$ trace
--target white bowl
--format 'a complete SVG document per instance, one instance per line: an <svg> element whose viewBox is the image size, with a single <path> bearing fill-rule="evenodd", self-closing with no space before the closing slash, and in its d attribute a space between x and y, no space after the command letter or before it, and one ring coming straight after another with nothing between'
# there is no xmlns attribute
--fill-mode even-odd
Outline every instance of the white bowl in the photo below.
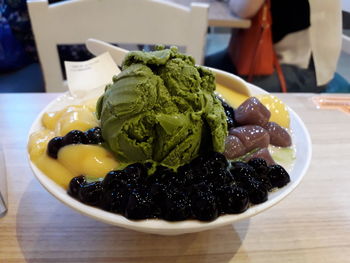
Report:
<svg viewBox="0 0 350 263"><path fill-rule="evenodd" d="M30 165L36 177L46 190L63 203L77 211L85 215L106 223L138 231L163 235L175 235L202 231L215 228L234 223L235 222L255 215L275 205L293 191L300 182L305 174L309 165L311 157L311 142L309 134L304 124L297 114L289 108L291 120L291 128L293 132L293 143L296 148L296 158L292 170L290 171L291 183L282 188L269 194L269 200L261 204L253 206L243 213L232 215L222 215L215 220L210 222L203 222L195 220L188 220L177 222L170 222L158 219L150 219L137 221L129 220L123 216L105 211L101 209L86 205L70 197L63 188L58 185L38 169L34 163L30 161ZM78 103L76 99L71 97L67 94L63 94L46 106L38 116L32 125L29 134L41 129L41 117L45 112L57 110L74 103ZM211 69L216 73L218 82L224 81L226 85L228 80L232 81L230 87L247 87L251 94L266 94L267 92L255 86L246 83L240 78L234 75L219 70Z"/></svg>

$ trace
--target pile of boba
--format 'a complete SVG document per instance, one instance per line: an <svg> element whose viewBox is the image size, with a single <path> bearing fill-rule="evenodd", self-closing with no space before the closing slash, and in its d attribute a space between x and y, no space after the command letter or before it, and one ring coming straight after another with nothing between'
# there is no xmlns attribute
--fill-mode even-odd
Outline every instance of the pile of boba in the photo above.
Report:
<svg viewBox="0 0 350 263"><path fill-rule="evenodd" d="M290 182L290 176L283 167L277 164L268 166L265 160L260 158L253 158L247 162L235 161L229 162L223 154L216 152L211 152L196 158L190 163L179 167L176 171L170 168L159 165L154 169L150 163L134 163L121 170L110 171L102 181L89 182L83 175L72 179L69 186L68 194L85 204L98 207L107 211L119 214L134 220L157 218L172 221L178 221L190 219L196 219L202 221L211 221L224 214L236 214L245 212L252 205L259 204L268 200L268 193L274 189L283 187Z"/></svg>

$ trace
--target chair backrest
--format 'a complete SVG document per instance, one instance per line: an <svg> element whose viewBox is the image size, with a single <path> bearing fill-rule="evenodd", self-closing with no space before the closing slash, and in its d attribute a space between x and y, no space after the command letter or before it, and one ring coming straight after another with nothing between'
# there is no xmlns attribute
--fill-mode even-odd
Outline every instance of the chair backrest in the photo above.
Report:
<svg viewBox="0 0 350 263"><path fill-rule="evenodd" d="M350 37L344 34L342 36L342 51L346 52L346 53L350 54ZM342 0L342 11L346 12L350 14L350 0Z"/></svg>
<svg viewBox="0 0 350 263"><path fill-rule="evenodd" d="M202 64L205 45L208 20L208 4L192 3L190 8L159 0L75 0L65 1L49 5L47 0L28 0L28 7L39 56L44 76L46 89L47 92L58 92L66 90L63 83L57 47L58 44L70 44L85 43L86 39L91 38L99 39L108 42L124 44L158 44L184 46L187 54L192 55L198 64Z"/></svg>

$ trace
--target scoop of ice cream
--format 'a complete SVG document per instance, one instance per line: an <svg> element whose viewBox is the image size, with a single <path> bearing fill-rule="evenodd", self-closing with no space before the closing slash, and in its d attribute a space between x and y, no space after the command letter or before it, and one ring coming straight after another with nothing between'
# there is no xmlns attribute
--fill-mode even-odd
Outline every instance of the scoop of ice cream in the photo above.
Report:
<svg viewBox="0 0 350 263"><path fill-rule="evenodd" d="M189 161L195 157L203 150L212 150L220 152L224 152L224 143L227 132L226 117L221 103L215 96L215 78L212 72L200 66L196 66L192 58L178 52L176 48L166 49L161 48L152 52L133 51L129 53L123 63L122 72L113 78L113 84L107 86L105 92L100 98L97 104L97 114L101 122L102 134L108 148L116 154L119 160L127 162L133 162L151 160L170 166L176 167Z"/></svg>

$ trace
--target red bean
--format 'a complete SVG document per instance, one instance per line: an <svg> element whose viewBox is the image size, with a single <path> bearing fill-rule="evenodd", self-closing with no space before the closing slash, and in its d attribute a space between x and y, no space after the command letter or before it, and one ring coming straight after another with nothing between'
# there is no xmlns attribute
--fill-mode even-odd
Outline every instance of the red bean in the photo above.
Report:
<svg viewBox="0 0 350 263"><path fill-rule="evenodd" d="M261 158L265 160L268 166L269 165L275 164L275 163L267 148L262 148L256 152L246 157L244 161L248 162L250 159L257 158Z"/></svg>
<svg viewBox="0 0 350 263"><path fill-rule="evenodd" d="M227 159L233 159L241 156L245 154L246 153L246 149L245 147L238 137L232 135L228 135L226 138L225 143L225 149L224 154Z"/></svg>
<svg viewBox="0 0 350 263"><path fill-rule="evenodd" d="M292 142L291 137L287 131L287 130L282 127L276 123L274 122L269 122L263 127L268 131L270 138L270 144L277 146L284 147L288 147L292 145Z"/></svg>
<svg viewBox="0 0 350 263"><path fill-rule="evenodd" d="M268 132L263 128L259 126L255 125L244 125L246 126L235 127L237 128L232 128L229 130L229 134L238 137L245 147L247 152L257 148L263 148L268 147L270 140L270 138Z"/></svg>
<svg viewBox="0 0 350 263"><path fill-rule="evenodd" d="M266 125L270 118L271 114L269 110L255 97L250 97L239 106L235 111L235 118L237 122L241 125L249 125L247 124L263 126Z"/></svg>

